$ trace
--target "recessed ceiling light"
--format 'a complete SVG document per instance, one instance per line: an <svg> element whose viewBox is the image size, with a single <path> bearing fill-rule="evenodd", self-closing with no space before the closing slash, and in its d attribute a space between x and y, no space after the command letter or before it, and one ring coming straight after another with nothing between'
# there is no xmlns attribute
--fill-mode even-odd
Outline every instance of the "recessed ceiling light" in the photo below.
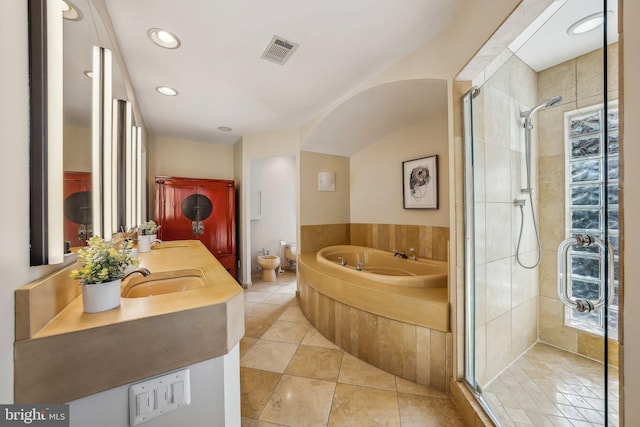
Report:
<svg viewBox="0 0 640 427"><path fill-rule="evenodd" d="M62 0L62 6L63 18L70 20L78 21L82 18L82 14L78 8L73 3L68 0Z"/></svg>
<svg viewBox="0 0 640 427"><path fill-rule="evenodd" d="M93 71L91 70L87 70L83 72L84 75L90 79L93 79Z"/></svg>
<svg viewBox="0 0 640 427"><path fill-rule="evenodd" d="M604 17L602 11L583 18L571 25L567 30L567 34L572 35L577 35L585 33L595 29L602 25L604 21Z"/></svg>
<svg viewBox="0 0 640 427"><path fill-rule="evenodd" d="M169 49L175 49L180 47L181 43L177 36L165 30L158 28L153 28L148 30L147 34L152 41L159 46Z"/></svg>
<svg viewBox="0 0 640 427"><path fill-rule="evenodd" d="M217 129L221 131L227 132L232 131L232 128L225 126L219 126Z"/></svg>
<svg viewBox="0 0 640 427"><path fill-rule="evenodd" d="M168 96L174 96L178 95L178 93L175 89L165 86L159 86L161 87L156 87L156 91L160 93L161 94Z"/></svg>

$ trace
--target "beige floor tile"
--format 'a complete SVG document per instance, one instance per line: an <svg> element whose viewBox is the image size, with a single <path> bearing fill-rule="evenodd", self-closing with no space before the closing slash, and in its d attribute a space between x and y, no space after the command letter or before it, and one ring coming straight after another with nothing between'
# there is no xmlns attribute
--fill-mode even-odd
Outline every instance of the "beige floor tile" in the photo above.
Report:
<svg viewBox="0 0 640 427"><path fill-rule="evenodd" d="M286 307L279 305L274 304L258 303L245 302L245 316L257 317L270 319L274 320L278 317L285 311Z"/></svg>
<svg viewBox="0 0 640 427"><path fill-rule="evenodd" d="M278 320L263 334L262 339L274 341L298 344L301 342L307 332L309 325L303 323Z"/></svg>
<svg viewBox="0 0 640 427"><path fill-rule="evenodd" d="M335 389L335 383L299 377L284 375L278 386L267 403L261 415L260 420L291 426L325 426L329 416L333 394Z"/></svg>
<svg viewBox="0 0 640 427"><path fill-rule="evenodd" d="M400 426L400 422L397 397L395 393L391 391L357 386L346 384L337 384L335 393L331 409L331 414L329 420L329 426L334 427L355 427L360 426L364 427L375 426Z"/></svg>
<svg viewBox="0 0 640 427"><path fill-rule="evenodd" d="M240 340L240 358L242 358L246 353L258 340L258 339L246 336Z"/></svg>
<svg viewBox="0 0 640 427"><path fill-rule="evenodd" d="M271 320L262 318L255 317L245 316L245 336L248 337L257 338L255 339L261 338L264 333L271 327L275 320Z"/></svg>
<svg viewBox="0 0 640 427"><path fill-rule="evenodd" d="M395 378L392 374L372 366L345 352L343 359L342 365L338 379L338 383L342 383L395 391Z"/></svg>
<svg viewBox="0 0 640 427"><path fill-rule="evenodd" d="M290 283L282 285L277 291L276 289L276 293L283 294L289 294L296 295L297 285L294 279L293 283Z"/></svg>
<svg viewBox="0 0 640 427"><path fill-rule="evenodd" d="M241 367L240 371L241 389L241 415L245 417L257 419L269 398L273 392L281 378L280 374L253 369L245 368Z"/></svg>
<svg viewBox="0 0 640 427"><path fill-rule="evenodd" d="M279 305L288 305L296 299L295 295L282 293L283 294L277 293L271 293L267 298L262 301L265 303Z"/></svg>
<svg viewBox="0 0 640 427"><path fill-rule="evenodd" d="M398 401L401 421L403 427L441 426L452 427L458 426L463 427L466 425L461 417L456 410L454 404L448 399L444 399L400 393L398 393Z"/></svg>
<svg viewBox="0 0 640 427"><path fill-rule="evenodd" d="M338 377L343 355L343 351L341 350L310 346L301 345L291 361L286 371L286 374L316 379L336 382Z"/></svg>
<svg viewBox="0 0 640 427"><path fill-rule="evenodd" d="M289 427L314 425L359 426L383 425L400 426L400 416L396 389L415 399L428 398L450 404L447 394L393 376L346 354L312 327L302 312L295 294L296 287L295 273L287 272L277 275L277 282L264 283L256 276L253 280L254 286L245 291L245 336L241 341L241 363L242 427ZM421 403L407 413L408 420L417 413L427 412L429 417L435 417L441 408L435 406L431 409ZM339 378L343 384L335 384Z"/></svg>
<svg viewBox="0 0 640 427"><path fill-rule="evenodd" d="M536 411L525 411L527 415L535 427L554 427L553 423L547 416Z"/></svg>
<svg viewBox="0 0 640 427"><path fill-rule="evenodd" d="M284 343L265 340L259 340L244 356L240 362L241 366L251 368L280 373L285 371L298 346L295 344Z"/></svg>
<svg viewBox="0 0 640 427"><path fill-rule="evenodd" d="M314 346L338 349L338 347L330 341L323 336L319 331L312 327L308 331L302 342L303 345L307 345Z"/></svg>
<svg viewBox="0 0 640 427"><path fill-rule="evenodd" d="M412 394L415 395L426 396L443 399L450 399L449 394L435 389L431 387L427 387L407 380L400 377L396 377L396 386L398 393Z"/></svg>
<svg viewBox="0 0 640 427"><path fill-rule="evenodd" d="M251 287L246 290L249 292L264 292L275 293L282 285L282 284L275 282L263 282L259 283L256 283Z"/></svg>
<svg viewBox="0 0 640 427"><path fill-rule="evenodd" d="M566 418L562 416L547 415L547 418L553 423L554 427L573 427L573 424Z"/></svg>
<svg viewBox="0 0 640 427"><path fill-rule="evenodd" d="M267 298L273 294L266 292L251 291L253 292L245 291L244 294L244 301L247 302L255 302L259 303L262 302Z"/></svg>
<svg viewBox="0 0 640 427"><path fill-rule="evenodd" d="M260 420L258 420L254 426L255 427L289 427L279 424L272 423Z"/></svg>
<svg viewBox="0 0 640 427"><path fill-rule="evenodd" d="M300 308L296 306L289 306L284 312L277 320L282 320L295 322L299 322L308 324L309 322Z"/></svg>

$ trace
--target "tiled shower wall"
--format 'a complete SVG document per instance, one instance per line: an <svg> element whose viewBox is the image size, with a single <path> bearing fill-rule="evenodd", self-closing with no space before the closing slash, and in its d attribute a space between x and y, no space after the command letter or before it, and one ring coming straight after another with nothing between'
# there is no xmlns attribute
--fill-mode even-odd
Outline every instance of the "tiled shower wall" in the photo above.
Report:
<svg viewBox="0 0 640 427"><path fill-rule="evenodd" d="M475 297L476 377L480 385L484 386L532 345L537 340L538 308L538 268L526 269L518 265L515 258L520 222L520 209L513 204L514 199L524 199L526 195L520 191L526 186L524 152L524 134L519 113L537 105L537 74L514 55L484 84L479 94L472 102L473 116L475 224L475 245L476 292ZM531 220L530 203L528 199L524 210L525 224L520 259L528 265L534 264L537 256L536 242ZM537 208L536 128L533 132L532 185L534 189L534 204Z"/></svg>
<svg viewBox="0 0 640 427"><path fill-rule="evenodd" d="M602 50L600 49L541 71L538 76L539 99L544 99L560 94L563 98L561 104L553 108L544 110L539 113L540 156L539 160L540 178L539 184L541 236L544 254L540 269L540 315L539 336L540 340L570 351L585 355L592 358L602 360L602 338L564 325L564 307L557 295L557 264L556 251L561 241L565 239L565 202L564 112L602 103L603 83ZM608 46L608 59L610 66L608 73L608 100L618 99L618 43ZM610 342L611 352L610 363L617 364L617 343Z"/></svg>
<svg viewBox="0 0 640 427"><path fill-rule="evenodd" d="M409 254L410 248L414 248L417 257L447 261L448 255L449 227L444 227L417 225L371 224L353 224L344 224L308 225L301 227L302 252L315 252L327 246L345 244L363 246L390 251L395 250Z"/></svg>

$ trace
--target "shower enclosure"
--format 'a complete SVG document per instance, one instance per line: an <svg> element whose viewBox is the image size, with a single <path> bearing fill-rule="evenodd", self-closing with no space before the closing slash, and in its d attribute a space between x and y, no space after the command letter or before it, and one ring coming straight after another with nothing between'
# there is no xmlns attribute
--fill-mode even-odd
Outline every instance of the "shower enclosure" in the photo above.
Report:
<svg viewBox="0 0 640 427"><path fill-rule="evenodd" d="M618 307L620 236L618 180L620 173L618 134L618 103L616 4L589 0L554 1L546 12L514 43L490 76L486 70L484 83L464 96L465 136L465 187L466 355L465 380L499 425L618 425ZM593 24L588 18L600 19Z"/></svg>

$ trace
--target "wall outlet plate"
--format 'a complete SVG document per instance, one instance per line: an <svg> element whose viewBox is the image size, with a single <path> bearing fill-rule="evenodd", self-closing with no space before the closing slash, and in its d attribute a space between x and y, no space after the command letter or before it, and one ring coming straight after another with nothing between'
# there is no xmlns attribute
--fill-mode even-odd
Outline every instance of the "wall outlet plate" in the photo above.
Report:
<svg viewBox="0 0 640 427"><path fill-rule="evenodd" d="M190 372L188 368L182 370L160 376L129 386L129 402L130 426L135 426L150 420L180 407L185 406L190 404Z"/></svg>

